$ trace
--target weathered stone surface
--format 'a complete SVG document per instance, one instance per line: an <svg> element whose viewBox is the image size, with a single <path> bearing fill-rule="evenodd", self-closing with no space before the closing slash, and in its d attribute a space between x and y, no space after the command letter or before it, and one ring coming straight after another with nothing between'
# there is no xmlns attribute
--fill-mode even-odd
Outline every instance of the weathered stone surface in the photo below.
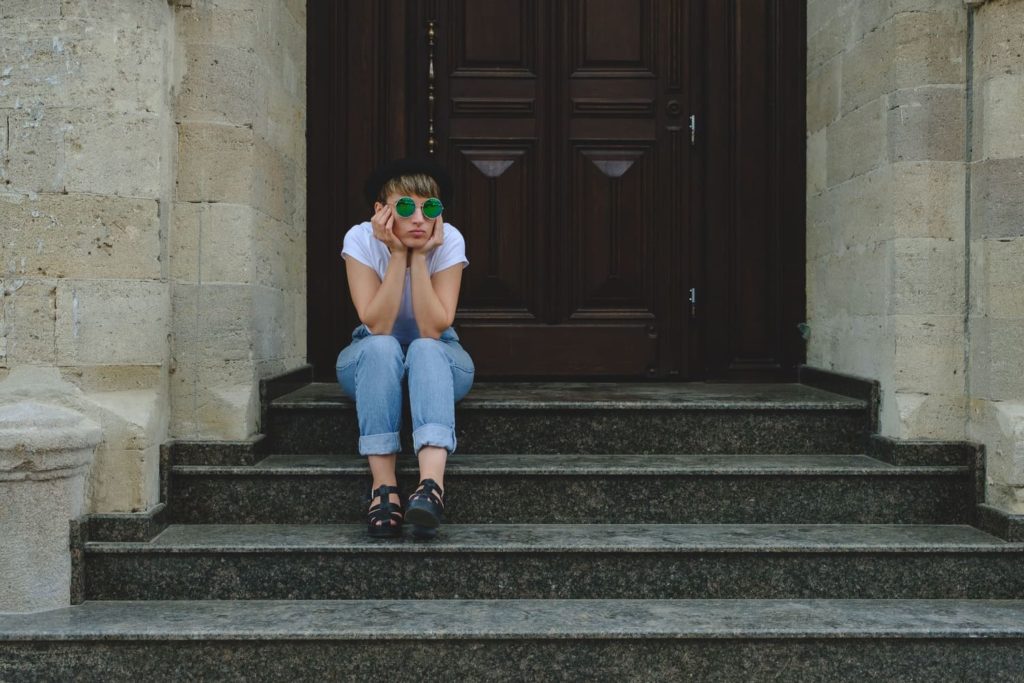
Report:
<svg viewBox="0 0 1024 683"><path fill-rule="evenodd" d="M113 363L135 364L162 363L167 357L167 331L170 320L170 306L167 284L159 281L87 280L61 280L57 288L57 353L60 364L92 364L109 365Z"/></svg>
<svg viewBox="0 0 1024 683"><path fill-rule="evenodd" d="M808 136L807 141L807 165L806 174L807 192L808 198L827 189L827 142L825 130L820 130Z"/></svg>
<svg viewBox="0 0 1024 683"><path fill-rule="evenodd" d="M254 157L255 136L251 128L215 123L182 123L178 125L179 132L178 145L179 165L176 196L179 201L201 202L205 201L244 204L251 202L252 182L252 165Z"/></svg>
<svg viewBox="0 0 1024 683"><path fill-rule="evenodd" d="M65 154L66 166L64 182L67 191L136 197L159 197L161 193L160 164L166 162L159 153L161 142L161 118L155 114L128 114L72 110L66 115Z"/></svg>
<svg viewBox="0 0 1024 683"><path fill-rule="evenodd" d="M925 86L895 92L889 95L888 125L889 129L889 160L894 161L919 160L956 161L964 159L964 136L965 128L963 115L965 95L963 86L958 85L948 86Z"/></svg>
<svg viewBox="0 0 1024 683"><path fill-rule="evenodd" d="M56 344L56 320L57 280L8 278L0 281L3 291L2 323L0 327L0 363L5 365L18 364L55 364L57 359Z"/></svg>
<svg viewBox="0 0 1024 683"><path fill-rule="evenodd" d="M891 312L898 315L909 314L928 314L951 315L963 314L964 308L964 246L962 241L938 238L901 238L893 241L893 291Z"/></svg>
<svg viewBox="0 0 1024 683"><path fill-rule="evenodd" d="M174 228L171 238L170 256L172 277L178 282L198 284L225 283L249 283L253 281L255 268L254 237L261 215L249 205L244 204L176 202L174 209Z"/></svg>
<svg viewBox="0 0 1024 683"><path fill-rule="evenodd" d="M44 194L31 199L22 195L0 196L0 225L5 225L0 244L0 266L5 274L31 277L160 278L160 227L157 201L88 194Z"/></svg>
<svg viewBox="0 0 1024 683"><path fill-rule="evenodd" d="M895 391L888 396L888 404L883 400L881 422L883 431L897 435L902 438L933 440L960 440L965 438L966 420L966 397L961 394L932 394Z"/></svg>
<svg viewBox="0 0 1024 683"><path fill-rule="evenodd" d="M962 315L895 315L894 320L894 331L895 365L891 386L897 391L941 394L964 393L964 323Z"/></svg>
<svg viewBox="0 0 1024 683"><path fill-rule="evenodd" d="M1024 75L1024 24L1021 20L1021 9L1017 0L991 0L976 10L975 18L974 53L974 62L977 79L982 80L993 76L1005 74Z"/></svg>
<svg viewBox="0 0 1024 683"><path fill-rule="evenodd" d="M1024 324L1020 318L1006 319L974 316L971 320L971 379L972 397L1014 401L1024 396L1024 373L1020 372L1024 364Z"/></svg>
<svg viewBox="0 0 1024 683"><path fill-rule="evenodd" d="M852 16L848 5L841 5L824 24L821 29L813 33L809 33L807 55L807 67L809 73L820 67L826 62L841 52L847 45L850 39L852 28Z"/></svg>
<svg viewBox="0 0 1024 683"><path fill-rule="evenodd" d="M907 12L895 15L888 26L891 31L894 48L894 63L890 66L895 72L895 84L896 89L912 88L928 84L963 84L966 79L966 41L967 10L959 4L942 2L943 8L935 11Z"/></svg>
<svg viewBox="0 0 1024 683"><path fill-rule="evenodd" d="M892 68L893 48L890 34L887 28L883 27L864 36L862 40L853 44L842 56L841 93L841 113L845 115L881 97L894 89L895 74Z"/></svg>
<svg viewBox="0 0 1024 683"><path fill-rule="evenodd" d="M176 111L181 118L192 121L219 122L252 128L255 119L264 114L266 99L262 84L266 77L262 60L252 49L244 45L220 41L213 43L189 43L185 49L185 62Z"/></svg>
<svg viewBox="0 0 1024 683"><path fill-rule="evenodd" d="M1024 266L1024 237L974 240L971 252L978 252L983 260L982 270L972 272L978 279L975 284L980 287L980 296L975 297L981 305L974 307L973 313L984 314L997 318L1021 320L1024 325L1024 296L1021 289L1024 285L1022 273Z"/></svg>
<svg viewBox="0 0 1024 683"><path fill-rule="evenodd" d="M49 110L38 106L29 108L1 110L4 116L7 132L5 136L7 148L4 152L3 174L7 189L25 192L58 192L64 190L66 165L65 124L59 110Z"/></svg>
<svg viewBox="0 0 1024 683"><path fill-rule="evenodd" d="M983 159L1008 159L1024 157L1024 126L1020 125L1024 117L1024 74L994 76L981 86L979 107L982 115L975 122L980 140L980 150L975 150L975 157Z"/></svg>
<svg viewBox="0 0 1024 683"><path fill-rule="evenodd" d="M814 133L835 120L839 112L840 86L840 77L843 60L839 58L834 58L807 76L807 129L808 133Z"/></svg>
<svg viewBox="0 0 1024 683"><path fill-rule="evenodd" d="M5 550L0 556L0 584L6 589L0 592L0 612L32 612L68 606L70 597L69 521L84 513L84 484L94 449L102 435L100 427L80 413L60 406L25 400L11 403L11 396L0 395L0 448L0 508L4 521L0 528L0 544Z"/></svg>
<svg viewBox="0 0 1024 683"><path fill-rule="evenodd" d="M972 163L971 198L972 233L976 236L993 237L1012 237L1024 235L1024 194L1019 190L1024 184L1024 157L1008 159L989 159Z"/></svg>
<svg viewBox="0 0 1024 683"><path fill-rule="evenodd" d="M827 140L828 148L828 184L832 186L875 168L885 161L887 151L886 136L886 119L884 112L885 99L879 98L846 115L828 128Z"/></svg>

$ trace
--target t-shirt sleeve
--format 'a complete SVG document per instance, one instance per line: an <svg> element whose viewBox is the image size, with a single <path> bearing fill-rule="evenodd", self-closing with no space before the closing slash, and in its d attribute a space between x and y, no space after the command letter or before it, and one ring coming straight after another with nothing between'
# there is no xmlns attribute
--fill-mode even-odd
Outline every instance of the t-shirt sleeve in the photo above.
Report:
<svg viewBox="0 0 1024 683"><path fill-rule="evenodd" d="M344 238L341 254L342 257L350 257L376 270L373 256L368 242L366 238L366 231L362 229L362 225L357 225L348 230Z"/></svg>
<svg viewBox="0 0 1024 683"><path fill-rule="evenodd" d="M438 252L433 261L431 274L444 270L461 262L464 268L469 265L465 252L465 240L459 231L446 224L446 230L443 243L437 248Z"/></svg>

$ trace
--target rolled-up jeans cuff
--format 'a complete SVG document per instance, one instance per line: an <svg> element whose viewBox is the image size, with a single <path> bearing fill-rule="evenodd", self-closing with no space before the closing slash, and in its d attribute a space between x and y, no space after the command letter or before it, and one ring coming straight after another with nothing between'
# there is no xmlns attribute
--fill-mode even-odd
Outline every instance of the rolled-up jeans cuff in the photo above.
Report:
<svg viewBox="0 0 1024 683"><path fill-rule="evenodd" d="M421 426L413 432L413 443L414 453L418 454L420 450L423 446L432 446L446 448L449 454L454 453L456 446L456 441L454 429L441 424L429 423Z"/></svg>
<svg viewBox="0 0 1024 683"><path fill-rule="evenodd" d="M364 436L360 436L358 446L360 455L364 456L373 455L386 455L395 454L400 451L400 442L398 432L391 432Z"/></svg>

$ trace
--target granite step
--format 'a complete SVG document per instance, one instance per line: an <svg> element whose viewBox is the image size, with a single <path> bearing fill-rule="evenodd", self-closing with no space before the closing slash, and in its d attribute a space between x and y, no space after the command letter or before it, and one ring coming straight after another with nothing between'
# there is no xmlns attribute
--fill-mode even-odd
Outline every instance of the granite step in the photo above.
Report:
<svg viewBox="0 0 1024 683"><path fill-rule="evenodd" d="M725 525L621 524L587 525L445 525L436 540L417 543L408 534L398 539L370 539L363 525L172 525L148 543L89 542L85 546L86 600L330 599L699 598L1024 598L1024 544L1009 543L969 526L907 525Z"/></svg>
<svg viewBox="0 0 1024 683"><path fill-rule="evenodd" d="M0 680L83 681L161 680L172 670L180 680L372 680L386 670L388 678L555 681L560 680L779 680L1017 681L1024 666L1024 600L355 600L351 601L98 601L38 614L5 616L0 622Z"/></svg>
<svg viewBox="0 0 1024 683"><path fill-rule="evenodd" d="M673 384L605 383L480 383L457 405L456 436L459 450L476 453L855 453L863 451L869 423L867 402L799 384L724 384L702 383ZM354 453L359 436L354 403L344 396L337 384L314 383L270 401L266 419L267 447L276 453ZM407 416L402 440L408 450L410 442Z"/></svg>
<svg viewBox="0 0 1024 683"><path fill-rule="evenodd" d="M968 466L897 466L863 455L575 455L503 454L472 455L457 453L450 458L446 471L447 520L453 523L787 523L950 524L971 523L974 513L975 479ZM362 522L370 480L365 460L357 456L277 454L249 466L174 465L170 470L169 523L312 524ZM411 458L399 458L399 483L404 492L414 490L419 473Z"/></svg>

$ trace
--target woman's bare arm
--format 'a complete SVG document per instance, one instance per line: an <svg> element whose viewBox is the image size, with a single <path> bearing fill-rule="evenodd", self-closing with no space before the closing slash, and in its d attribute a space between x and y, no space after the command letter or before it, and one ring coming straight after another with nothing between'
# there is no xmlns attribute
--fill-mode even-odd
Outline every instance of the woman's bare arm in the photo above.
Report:
<svg viewBox="0 0 1024 683"><path fill-rule="evenodd" d="M352 300L360 320L372 334L390 334L399 313L404 286L407 252L395 251L391 256L383 282L372 268L350 257L345 257L346 273Z"/></svg>
<svg viewBox="0 0 1024 683"><path fill-rule="evenodd" d="M410 264L411 274L412 306L420 336L438 339L443 331L449 327L454 320L461 283L463 265L460 263L429 276L425 254L413 251Z"/></svg>

